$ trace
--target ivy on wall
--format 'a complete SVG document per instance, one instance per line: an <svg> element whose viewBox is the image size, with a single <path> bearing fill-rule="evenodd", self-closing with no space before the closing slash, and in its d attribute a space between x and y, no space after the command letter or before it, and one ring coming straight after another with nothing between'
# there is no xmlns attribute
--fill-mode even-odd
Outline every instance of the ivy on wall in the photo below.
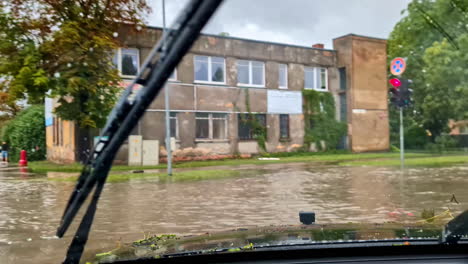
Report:
<svg viewBox="0 0 468 264"><path fill-rule="evenodd" d="M252 128L253 139L257 141L260 150L266 152L267 130L265 124L262 124L259 120L256 115L251 112L250 101L249 90L245 88L245 101L247 114L240 113L241 122Z"/></svg>
<svg viewBox="0 0 468 264"><path fill-rule="evenodd" d="M335 120L335 111L336 113L335 103L332 94L327 92L320 92L313 90L303 90L303 97L304 101L303 105L305 134L304 139L304 144L307 150L309 149L311 144L314 142L318 150L323 150L322 141L327 149L336 149L342 137L346 135L347 129L346 123Z"/></svg>

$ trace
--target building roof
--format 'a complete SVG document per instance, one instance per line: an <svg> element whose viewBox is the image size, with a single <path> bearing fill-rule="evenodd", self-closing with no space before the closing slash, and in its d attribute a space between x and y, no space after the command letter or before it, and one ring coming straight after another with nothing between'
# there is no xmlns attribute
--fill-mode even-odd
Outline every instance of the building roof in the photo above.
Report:
<svg viewBox="0 0 468 264"><path fill-rule="evenodd" d="M362 35L350 33L348 34L334 38L333 39L333 40L342 38L347 37L359 37L371 39L382 41L387 41L387 39L381 38L373 37Z"/></svg>
<svg viewBox="0 0 468 264"><path fill-rule="evenodd" d="M266 41L250 39L237 37L227 36L218 35L214 34L201 33L200 35L210 37L214 37L228 39L245 41L258 43L276 45L291 47L301 48L308 49L326 51L336 52L336 50L332 49L325 49L299 45L290 44L275 42ZM151 26L147 26L147 28L154 29L162 30L162 27Z"/></svg>

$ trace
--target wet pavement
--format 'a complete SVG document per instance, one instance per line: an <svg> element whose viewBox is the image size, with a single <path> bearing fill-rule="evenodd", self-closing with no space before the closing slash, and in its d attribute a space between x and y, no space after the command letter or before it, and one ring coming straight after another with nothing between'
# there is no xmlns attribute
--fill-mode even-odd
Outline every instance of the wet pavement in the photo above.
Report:
<svg viewBox="0 0 468 264"><path fill-rule="evenodd" d="M422 209L434 209L436 213L444 212L449 206L454 214L468 208L468 194L465 190L468 185L468 166L437 168L408 169L403 172L392 168L323 166L301 164L276 164L265 166L258 176L252 177L172 183L168 182L161 183L154 179L143 179L107 184L101 199L85 253L88 257L97 252L107 251L115 247L119 241L127 242L143 238L144 233L161 234L193 234L257 226L284 225L299 225L298 212L302 210L316 211L317 223L340 223L357 222L380 223L391 221L402 221L413 222L420 219ZM46 175L36 175L14 168L0 168L0 263L61 263L66 249L77 223L73 224L70 230L63 239L56 239L54 235L64 207L75 183L46 180ZM454 193L459 204L449 202ZM394 212L401 212L404 217Z"/></svg>

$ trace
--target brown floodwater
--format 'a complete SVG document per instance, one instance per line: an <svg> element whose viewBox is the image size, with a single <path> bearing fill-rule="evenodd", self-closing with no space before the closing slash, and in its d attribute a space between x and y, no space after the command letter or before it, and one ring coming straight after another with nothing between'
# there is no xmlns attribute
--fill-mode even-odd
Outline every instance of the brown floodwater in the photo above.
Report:
<svg viewBox="0 0 468 264"><path fill-rule="evenodd" d="M390 221L417 221L423 209L434 209L436 213L444 211L449 207L455 215L468 207L468 166L408 169L403 172L391 168L322 166L302 164L286 164L262 167L257 176L186 182L159 182L155 179L134 180L126 182L106 184L98 209L85 253L88 258L97 252L107 251L116 247L118 241L127 242L143 238L144 233L160 234L167 233L183 235L226 230L244 227L298 224L298 212L302 210L316 211L317 223L339 223L356 222L379 223ZM30 174L13 168L0 170L0 263L60 263L63 259L66 249L77 223L75 222L64 238L58 239L53 236L74 183L47 180L47 176ZM454 193L459 204L449 202Z"/></svg>

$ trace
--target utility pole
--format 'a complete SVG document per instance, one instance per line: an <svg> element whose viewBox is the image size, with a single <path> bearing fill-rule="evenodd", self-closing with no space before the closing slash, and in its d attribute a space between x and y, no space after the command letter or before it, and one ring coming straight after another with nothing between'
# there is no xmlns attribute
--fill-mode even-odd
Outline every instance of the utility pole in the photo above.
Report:
<svg viewBox="0 0 468 264"><path fill-rule="evenodd" d="M169 86L166 81L166 83L164 88L165 92L165 121L166 135L165 142L167 153L167 173L170 177L172 174L172 157L171 142L170 127L169 96ZM166 31L165 10L165 0L162 0L162 7L163 29L163 36L166 35ZM165 54L166 50L166 45L164 42L163 47L163 51Z"/></svg>
<svg viewBox="0 0 468 264"><path fill-rule="evenodd" d="M389 80L390 84L394 87L390 89L392 96L390 101L394 105L399 108L400 116L400 159L401 169L404 169L404 138L403 115L403 108L409 106L411 103L411 99L412 89L409 88L409 85L412 81L405 78L399 79L402 74L406 69L406 59L399 57L392 59L390 66L390 72L394 75L400 77L398 78L393 78Z"/></svg>
<svg viewBox="0 0 468 264"><path fill-rule="evenodd" d="M399 112L400 110L400 159L401 169L405 168L404 167L404 136L403 119L403 107L400 107Z"/></svg>

